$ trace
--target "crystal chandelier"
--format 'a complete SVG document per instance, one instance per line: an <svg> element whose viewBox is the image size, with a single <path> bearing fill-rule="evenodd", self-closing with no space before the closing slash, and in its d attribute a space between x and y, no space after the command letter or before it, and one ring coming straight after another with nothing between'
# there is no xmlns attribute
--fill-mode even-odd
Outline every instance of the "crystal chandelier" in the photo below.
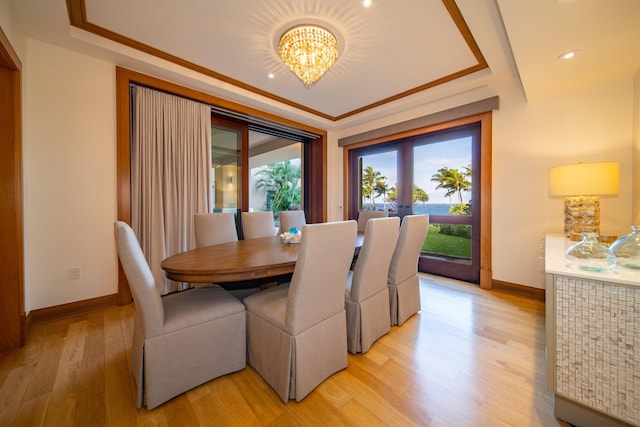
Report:
<svg viewBox="0 0 640 427"><path fill-rule="evenodd" d="M306 87L313 85L336 61L338 54L338 43L336 37L329 31L321 27L313 25L300 25L287 30L282 36L279 43L279 53L283 62L294 74L300 78Z"/></svg>

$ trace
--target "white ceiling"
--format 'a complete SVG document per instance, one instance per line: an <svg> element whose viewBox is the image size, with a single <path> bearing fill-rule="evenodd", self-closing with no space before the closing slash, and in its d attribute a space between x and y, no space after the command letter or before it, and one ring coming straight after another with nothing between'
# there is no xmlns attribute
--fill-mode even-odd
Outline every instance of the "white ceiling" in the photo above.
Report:
<svg viewBox="0 0 640 427"><path fill-rule="evenodd" d="M118 64L196 88L238 102L326 128L339 128L341 124L352 124L482 87L496 87L505 79L519 79L528 100L543 98L633 76L640 68L640 0L455 0L374 0L370 8L364 8L360 0L232 0L13 0L12 4L28 36L67 48L106 58ZM307 88L279 61L276 48L279 37L287 28L303 22L319 23L335 32L341 45L338 61L313 87ZM67 2L76 11L86 10L86 16L70 26ZM560 53L578 48L581 52L571 61L558 61ZM131 48L144 51L147 55L133 52Z"/></svg>

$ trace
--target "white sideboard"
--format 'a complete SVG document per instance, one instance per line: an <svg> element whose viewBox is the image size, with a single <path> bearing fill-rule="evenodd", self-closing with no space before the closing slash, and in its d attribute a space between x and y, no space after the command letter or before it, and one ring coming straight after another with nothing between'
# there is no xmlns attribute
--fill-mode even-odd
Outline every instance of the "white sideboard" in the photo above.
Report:
<svg viewBox="0 0 640 427"><path fill-rule="evenodd" d="M617 268L608 273L587 272L567 265L564 256L566 249L575 243L560 235L547 235L545 241L546 300L547 390L554 393L554 406L555 416L576 426L589 427L640 425L640 272Z"/></svg>

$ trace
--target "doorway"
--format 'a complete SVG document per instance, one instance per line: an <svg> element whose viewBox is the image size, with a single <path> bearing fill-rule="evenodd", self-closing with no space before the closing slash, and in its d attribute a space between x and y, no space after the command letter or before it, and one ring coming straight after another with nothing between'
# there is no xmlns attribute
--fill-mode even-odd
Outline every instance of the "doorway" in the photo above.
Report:
<svg viewBox="0 0 640 427"><path fill-rule="evenodd" d="M359 210L387 210L389 215L402 217L411 214L430 214L430 225L419 260L419 271L482 285L484 276L484 287L490 288L490 267L485 269L490 259L490 246L485 246L490 232L490 206L483 206L490 198L490 156L490 140L483 130L483 120L462 120L448 125L442 125L406 136L402 135L348 149L347 162L347 188L348 198L348 218L355 218Z"/></svg>

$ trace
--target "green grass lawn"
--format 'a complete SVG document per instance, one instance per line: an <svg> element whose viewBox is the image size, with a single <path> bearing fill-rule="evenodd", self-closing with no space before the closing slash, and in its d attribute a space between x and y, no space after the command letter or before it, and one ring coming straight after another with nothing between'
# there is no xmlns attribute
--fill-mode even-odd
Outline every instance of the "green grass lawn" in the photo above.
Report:
<svg viewBox="0 0 640 427"><path fill-rule="evenodd" d="M471 240L467 238L440 234L440 227L437 225L430 225L425 242L422 248L422 252L432 254L448 256L456 258L469 259L471 258Z"/></svg>

